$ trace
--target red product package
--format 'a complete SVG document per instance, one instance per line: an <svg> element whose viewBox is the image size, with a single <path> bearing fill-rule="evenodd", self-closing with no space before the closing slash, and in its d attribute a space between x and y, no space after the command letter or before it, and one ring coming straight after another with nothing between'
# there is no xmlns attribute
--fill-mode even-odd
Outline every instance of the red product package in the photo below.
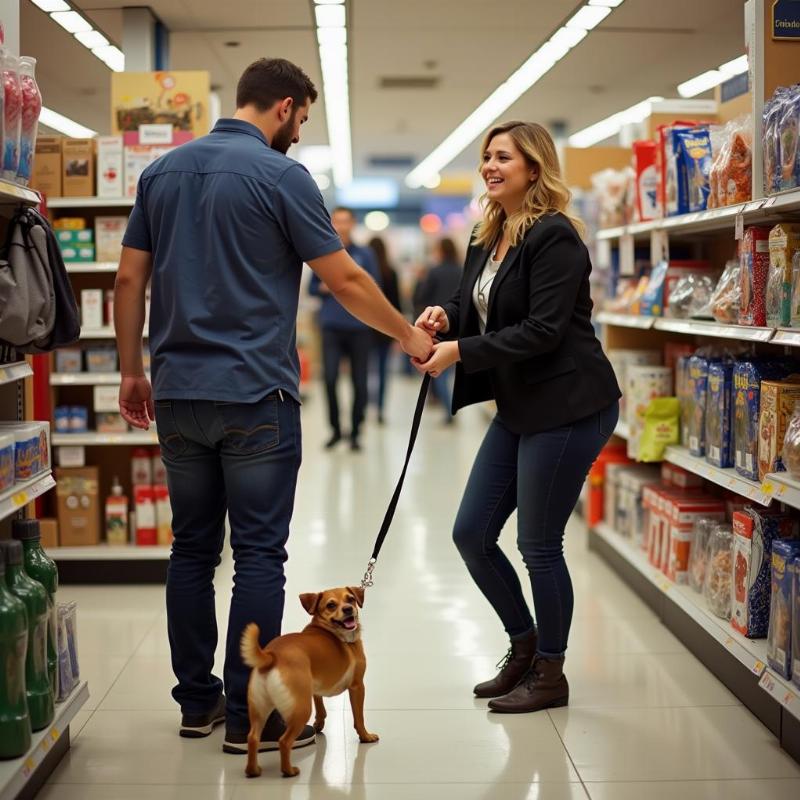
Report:
<svg viewBox="0 0 800 800"><path fill-rule="evenodd" d="M697 348L696 345L678 342L667 342L664 346L664 365L675 371L678 359L684 356L690 356L694 354Z"/></svg>
<svg viewBox="0 0 800 800"><path fill-rule="evenodd" d="M649 140L633 141L633 156L635 176L635 207L640 221L649 221L659 217L658 194L658 176L656 164L656 158L657 142Z"/></svg>
<svg viewBox="0 0 800 800"><path fill-rule="evenodd" d="M670 579L680 584L688 584L688 569L693 527L697 517L712 517L724 522L725 515L724 504L714 498L706 496L699 496L695 498L685 498L673 501L671 505L669 546L666 555L662 552L661 568Z"/></svg>
<svg viewBox="0 0 800 800"><path fill-rule="evenodd" d="M134 492L136 519L136 533L135 538L137 546L153 546L157 544L157 531L155 497L153 486L134 486Z"/></svg>
<svg viewBox="0 0 800 800"><path fill-rule="evenodd" d="M766 326L766 289L770 264L769 245L769 236L770 228L761 226L749 226L744 231L744 235L739 245L741 304L739 315L739 324L760 327Z"/></svg>

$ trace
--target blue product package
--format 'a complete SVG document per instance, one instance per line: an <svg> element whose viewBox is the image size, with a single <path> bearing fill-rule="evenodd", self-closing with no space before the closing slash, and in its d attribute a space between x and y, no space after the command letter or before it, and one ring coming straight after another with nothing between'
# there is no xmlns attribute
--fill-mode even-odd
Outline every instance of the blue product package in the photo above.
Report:
<svg viewBox="0 0 800 800"><path fill-rule="evenodd" d="M706 415L708 372L710 364L720 362L720 357L709 358L702 356L692 356L689 361L689 385L687 391L690 395L691 411L688 423L688 446L691 454L700 457L704 457L706 452Z"/></svg>
<svg viewBox="0 0 800 800"><path fill-rule="evenodd" d="M54 414L56 431L60 433L67 433L71 430L70 422L71 410L69 406L56 406Z"/></svg>
<svg viewBox="0 0 800 800"><path fill-rule="evenodd" d="M73 433L82 433L88 431L88 409L83 406L72 406L70 409L70 431Z"/></svg>
<svg viewBox="0 0 800 800"><path fill-rule="evenodd" d="M776 122L776 127L779 151L779 190L784 191L798 186L798 169L798 136L800 132L800 95L797 86L792 88L782 107L782 111Z"/></svg>
<svg viewBox="0 0 800 800"><path fill-rule="evenodd" d="M791 672L793 681L796 686L800 687L800 554L791 561L792 581L792 628L791 639L792 653L791 664L792 668Z"/></svg>
<svg viewBox="0 0 800 800"><path fill-rule="evenodd" d="M752 359L738 362L734 366L733 379L734 389L733 412L733 437L734 465L737 473L751 480L759 481L758 464L758 439L761 381L781 380L800 370L800 366L789 360L766 360Z"/></svg>
<svg viewBox="0 0 800 800"><path fill-rule="evenodd" d="M649 281L646 289L640 300L640 314L643 316L663 316L665 283L666 276L669 265L667 261L661 261L652 268Z"/></svg>
<svg viewBox="0 0 800 800"><path fill-rule="evenodd" d="M15 438L12 432L0 430L0 492L7 490L13 486L15 482Z"/></svg>
<svg viewBox="0 0 800 800"><path fill-rule="evenodd" d="M705 425L705 440L706 460L714 466L728 468L734 465L731 443L732 415L732 387L733 363L727 362L711 363L708 368Z"/></svg>
<svg viewBox="0 0 800 800"><path fill-rule="evenodd" d="M791 632L793 571L790 567L792 561L800 555L800 540L778 540L773 543L771 569L771 594L769 628L767 646L767 659L769 664L778 674L787 679L791 677L791 659L792 649Z"/></svg>
<svg viewBox="0 0 800 800"><path fill-rule="evenodd" d="M677 213L681 214L706 210L710 190L709 175L713 158L709 129L704 126L688 129L672 130L673 150L677 165Z"/></svg>

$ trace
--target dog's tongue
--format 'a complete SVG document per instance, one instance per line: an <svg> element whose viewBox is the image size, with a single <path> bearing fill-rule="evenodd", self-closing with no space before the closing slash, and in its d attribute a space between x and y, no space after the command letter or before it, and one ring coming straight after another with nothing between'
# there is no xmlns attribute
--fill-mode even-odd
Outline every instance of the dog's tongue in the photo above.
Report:
<svg viewBox="0 0 800 800"><path fill-rule="evenodd" d="M343 623L346 629L351 630L355 629L356 625L356 621L355 618L350 618L343 621Z"/></svg>

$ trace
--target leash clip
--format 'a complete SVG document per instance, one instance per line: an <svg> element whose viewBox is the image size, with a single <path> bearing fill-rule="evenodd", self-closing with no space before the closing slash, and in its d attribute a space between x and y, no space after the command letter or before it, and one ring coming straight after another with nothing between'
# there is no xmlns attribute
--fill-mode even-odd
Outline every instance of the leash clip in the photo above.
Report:
<svg viewBox="0 0 800 800"><path fill-rule="evenodd" d="M376 563L376 559L371 558L368 563L367 569L362 579L361 584L361 588L363 589L371 587L374 585L373 577L373 573Z"/></svg>

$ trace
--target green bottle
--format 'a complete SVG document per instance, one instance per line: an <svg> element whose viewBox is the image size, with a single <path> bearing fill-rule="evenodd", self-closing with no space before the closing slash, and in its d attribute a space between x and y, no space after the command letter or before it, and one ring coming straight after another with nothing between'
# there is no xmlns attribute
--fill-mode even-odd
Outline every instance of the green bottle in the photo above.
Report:
<svg viewBox="0 0 800 800"><path fill-rule="evenodd" d="M7 589L5 578L5 561L0 553L0 661L4 667L0 671L0 758L5 759L17 758L25 754L31 747L31 727L27 704L25 680L25 669L28 629L25 605Z"/></svg>
<svg viewBox="0 0 800 800"><path fill-rule="evenodd" d="M49 677L47 659L48 606L47 593L42 585L28 576L23 565L23 548L21 542L12 540L0 543L4 553L6 568L6 583L10 592L25 604L28 624L28 642L26 660L26 693L31 726L33 731L41 730L49 725L54 717L54 698Z"/></svg>
<svg viewBox="0 0 800 800"><path fill-rule="evenodd" d="M56 564L45 552L41 546L39 521L31 519L20 519L12 522L12 537L22 542L24 553L24 566L28 576L42 584L48 595L48 604L49 620L47 642L47 665L54 697L58 697L58 671L57 614L56 595L58 587L58 570Z"/></svg>

